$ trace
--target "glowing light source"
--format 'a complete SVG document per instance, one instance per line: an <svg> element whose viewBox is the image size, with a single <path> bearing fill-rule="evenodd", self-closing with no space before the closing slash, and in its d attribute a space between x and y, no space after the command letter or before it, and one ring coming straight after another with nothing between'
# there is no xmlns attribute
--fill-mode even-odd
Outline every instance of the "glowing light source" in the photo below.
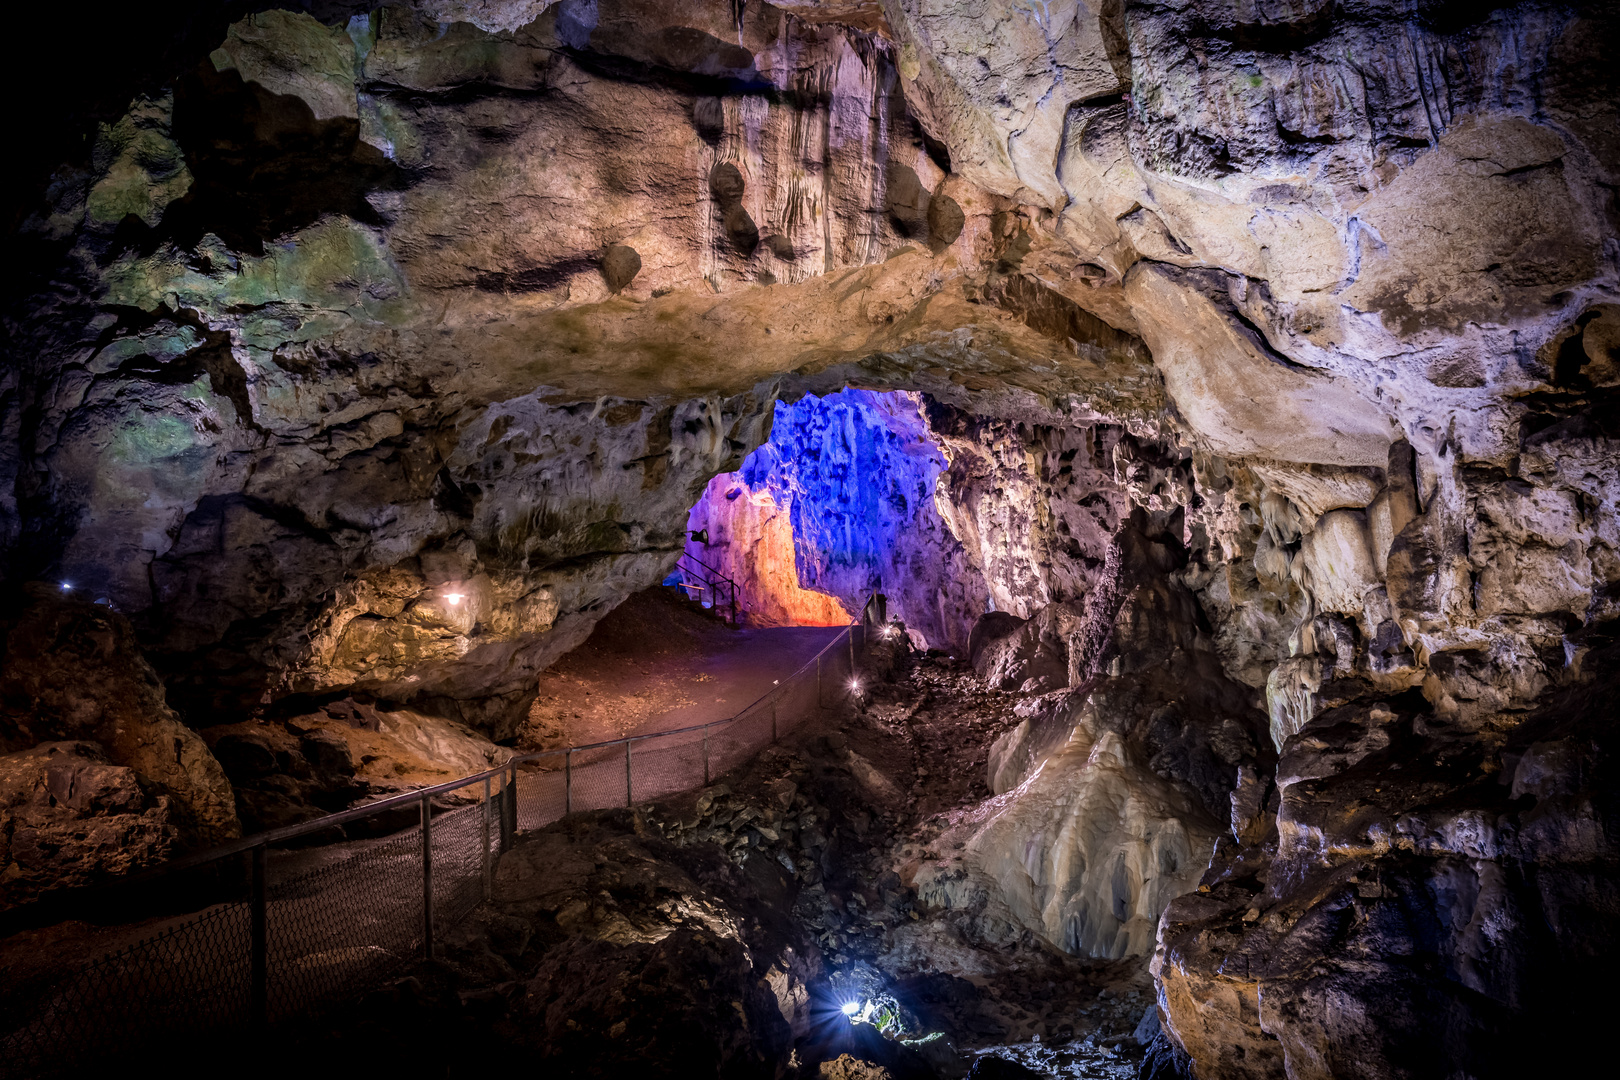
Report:
<svg viewBox="0 0 1620 1080"><path fill-rule="evenodd" d="M63 592L70 592L74 586L69 582L64 581L60 583L60 587Z"/></svg>
<svg viewBox="0 0 1620 1080"><path fill-rule="evenodd" d="M850 690L857 693L860 689L860 682L857 680L851 680L849 684Z"/></svg>
<svg viewBox="0 0 1620 1080"><path fill-rule="evenodd" d="M894 626L885 625L882 630L882 636L886 638L892 637L894 633Z"/></svg>
<svg viewBox="0 0 1620 1080"><path fill-rule="evenodd" d="M853 1001L848 1001L843 1004L841 1008L844 1015L853 1018L861 1009L860 1003Z"/></svg>
<svg viewBox="0 0 1620 1080"><path fill-rule="evenodd" d="M459 605L465 599L465 595L460 593L450 593L445 596L446 602L452 606Z"/></svg>

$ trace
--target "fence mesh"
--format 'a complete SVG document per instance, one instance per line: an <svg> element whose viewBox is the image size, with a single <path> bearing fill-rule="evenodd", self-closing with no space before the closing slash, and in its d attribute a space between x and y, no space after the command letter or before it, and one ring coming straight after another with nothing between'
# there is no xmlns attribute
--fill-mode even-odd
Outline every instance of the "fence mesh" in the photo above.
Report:
<svg viewBox="0 0 1620 1080"><path fill-rule="evenodd" d="M346 998L414 953L421 941L421 844L419 827L368 844L338 865L320 868L284 882L272 882L267 889L268 951L276 961L267 968L268 1018L283 1018Z"/></svg>
<svg viewBox="0 0 1620 1080"><path fill-rule="evenodd" d="M490 867L512 831L537 829L570 813L650 801L699 786L737 766L820 711L848 701L860 631L854 626L768 695L725 722L611 744L516 758L502 770L421 794L441 804L430 816L426 860L420 824L374 839L274 855L263 863L263 943L256 959L253 892L246 875L215 874L229 884L211 889L210 906L172 921L157 934L87 963L20 1010L10 1001L1 1013L13 1029L0 1037L0 1079L72 1074L91 1064L192 1034L226 1032L308 1015L355 998L422 954L429 927L441 934L467 916L486 896ZM334 826L317 819L300 832L315 833ZM402 807L393 800L376 812L398 815ZM239 850L224 858L249 859L252 853Z"/></svg>
<svg viewBox="0 0 1620 1080"><path fill-rule="evenodd" d="M72 1072L114 1046L136 1051L160 1039L237 1025L247 1020L250 907L244 902L214 906L147 939L96 960L45 995L31 1022L6 1038L0 1046L0 1072L12 1077Z"/></svg>

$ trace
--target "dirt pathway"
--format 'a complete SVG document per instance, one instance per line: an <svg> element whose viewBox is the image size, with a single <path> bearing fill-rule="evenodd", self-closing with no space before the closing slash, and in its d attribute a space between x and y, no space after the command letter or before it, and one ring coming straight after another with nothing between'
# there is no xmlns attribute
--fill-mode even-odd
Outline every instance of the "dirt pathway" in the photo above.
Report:
<svg viewBox="0 0 1620 1080"><path fill-rule="evenodd" d="M588 640L541 675L537 700L519 734L520 749L547 749L613 739L729 718L772 689L840 633L840 627L732 628L659 586L632 597L600 622Z"/></svg>

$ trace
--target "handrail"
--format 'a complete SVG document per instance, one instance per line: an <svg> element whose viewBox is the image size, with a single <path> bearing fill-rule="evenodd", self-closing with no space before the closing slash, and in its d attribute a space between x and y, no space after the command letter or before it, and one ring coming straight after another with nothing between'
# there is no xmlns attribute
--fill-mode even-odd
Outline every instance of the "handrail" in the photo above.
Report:
<svg viewBox="0 0 1620 1080"><path fill-rule="evenodd" d="M454 791L487 779L492 779L521 765L546 758L710 729L731 724L780 691L778 685L729 717L681 728L650 732L593 743L515 755L499 766L449 781L400 793L308 821L258 833L197 853L172 860L146 871L104 883L93 888L108 889L154 880L166 874L199 866L260 847L267 847L400 807L416 805L435 795ZM789 682L803 673L852 633L857 623L853 622L782 682Z"/></svg>
<svg viewBox="0 0 1620 1080"><path fill-rule="evenodd" d="M683 549L676 561L676 567L701 578L711 593L710 607L718 614L721 609L721 593L725 594L725 607L729 613L721 617L734 624L739 621L738 588L736 582L697 556ZM683 560L696 566L682 567ZM687 587L701 589L705 586L691 586Z"/></svg>
<svg viewBox="0 0 1620 1080"><path fill-rule="evenodd" d="M439 930L456 926L495 892L494 859L510 848L524 820L535 829L573 813L575 784L585 773L585 805L600 808L602 768L613 769L611 755L574 763L577 753L623 746L624 806L633 805L637 791L632 744L675 736L669 757L652 752L653 764L641 777L641 799L662 798L697 786L693 750L702 735L702 784L711 783L711 730L736 725L720 739L722 768L734 768L758 753L766 737L777 743L784 706L791 725L821 711L827 658L840 669L845 645L854 672L858 622L850 622L788 676L727 718L573 746L515 755L500 765L278 829L268 830L92 887L59 890L4 914L3 923L38 926L70 917L73 908L91 904L91 922L156 916L174 921L150 937L89 960L29 1004L0 986L10 1030L0 1031L0 1077L30 1077L127 1049L118 1031L173 1036L210 1007L206 1022L263 1032L269 1023L356 996L415 954L431 962ZM366 832L378 838L314 869L293 862L278 883L271 880L270 847L349 822L402 811L421 816L418 828L392 815ZM336 944L345 946L345 957L314 981L299 975L305 960ZM469 805L434 809L434 796L482 784L482 794ZM372 921L344 920L356 897L367 898ZM565 764L556 771L519 772L524 766L561 756ZM177 872L207 866L200 881ZM15 1006L21 1025L11 1029L9 1013ZM246 852L248 865L227 861ZM804 692L814 682L813 704Z"/></svg>
<svg viewBox="0 0 1620 1080"><path fill-rule="evenodd" d="M735 585L735 581L699 557L683 549L681 557L690 559L705 570L729 584Z"/></svg>

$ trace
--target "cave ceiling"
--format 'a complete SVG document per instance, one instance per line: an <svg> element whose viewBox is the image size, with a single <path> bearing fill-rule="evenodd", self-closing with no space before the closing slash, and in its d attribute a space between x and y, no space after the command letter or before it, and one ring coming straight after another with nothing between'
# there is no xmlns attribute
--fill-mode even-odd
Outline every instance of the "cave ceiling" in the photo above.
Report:
<svg viewBox="0 0 1620 1080"><path fill-rule="evenodd" d="M468 2L420 0L383 6L248 7L178 20L167 46L62 98L84 146L41 165L61 139L33 152L41 182L14 232L1 530L12 580L57 577L143 621L156 654L214 665L198 700L217 704L362 686L394 697L511 694L627 592L657 579L703 486L765 440L774 399L847 386L911 389L980 414L1057 424L1107 421L1231 469L1265 469L1276 492L1382 474L1394 444L1409 440L1425 491L1466 503L1457 468L1512 472L1533 429L1605 403L1616 376L1615 103L1610 6L1421 4L1398 19L1378 3L944 3ZM429 609L432 589L476 581L467 627Z"/></svg>
<svg viewBox="0 0 1620 1080"><path fill-rule="evenodd" d="M1361 0L403 0L381 4L198 1L79 15L30 6L12 40L62 61L14 65L0 395L0 877L20 895L151 864L172 850L328 810L378 783L501 761L529 724L541 674L623 603L726 534L776 554L726 563L792 599L812 587L833 619L882 586L919 643L945 646L952 686L1013 710L975 762L994 794L899 866L923 906L988 940L1111 958L1153 956L1158 1011L1177 1076L1527 1076L1548 1032L1596 1027L1618 952L1612 703L1620 612L1620 84L1620 4ZM379 733L387 715L393 742L336 782L318 770ZM59 805L46 776L99 782L82 806ZM100 798L126 829L116 846L85 830Z"/></svg>

